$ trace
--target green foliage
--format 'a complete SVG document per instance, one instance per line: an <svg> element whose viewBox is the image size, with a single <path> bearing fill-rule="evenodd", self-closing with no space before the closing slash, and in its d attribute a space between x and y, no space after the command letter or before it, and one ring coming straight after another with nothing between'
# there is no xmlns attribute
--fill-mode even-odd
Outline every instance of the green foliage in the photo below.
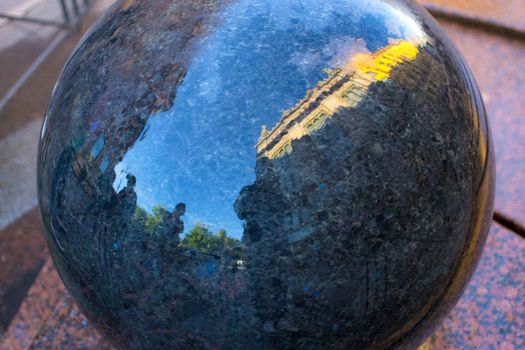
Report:
<svg viewBox="0 0 525 350"><path fill-rule="evenodd" d="M232 238L228 237L225 230L220 230L214 234L202 224L197 224L187 235L182 242L184 246L197 250L203 253L212 253L219 250L226 249L232 249L239 246L240 242Z"/></svg>
<svg viewBox="0 0 525 350"><path fill-rule="evenodd" d="M134 214L133 221L137 226L141 227L145 227L146 232L151 235L159 230L168 213L166 209L160 206L157 206L152 209L153 214L148 214L143 208L137 207Z"/></svg>
<svg viewBox="0 0 525 350"><path fill-rule="evenodd" d="M137 224L137 226L141 226L145 225L148 215L146 211L143 209L139 207L136 207L134 215L132 221L133 219L133 223Z"/></svg>
<svg viewBox="0 0 525 350"><path fill-rule="evenodd" d="M148 215L148 218L145 223L146 229L150 234L156 232L161 229L161 227L168 213L166 209L160 206L157 206L152 209L153 215Z"/></svg>
<svg viewBox="0 0 525 350"><path fill-rule="evenodd" d="M164 207L160 206L156 206L152 209L153 215L156 217L154 218L159 218L162 220L168 213L168 212Z"/></svg>
<svg viewBox="0 0 525 350"><path fill-rule="evenodd" d="M218 239L224 247L233 249L234 248L238 247L240 245L240 241L233 238L227 236L227 234L225 230L222 229L218 231L217 236Z"/></svg>
<svg viewBox="0 0 525 350"><path fill-rule="evenodd" d="M196 250L200 252L210 254L222 250L229 250L233 256L242 256L241 242L239 240L232 238L227 235L226 231L222 229L214 233L202 224L198 223L191 229L181 242L184 247ZM152 209L152 214L147 213L144 209L137 207L133 217L133 224L136 225L139 231L145 229L148 237L148 241L154 242L161 238L164 234L163 229L164 222L169 214L167 210L161 206L157 206Z"/></svg>

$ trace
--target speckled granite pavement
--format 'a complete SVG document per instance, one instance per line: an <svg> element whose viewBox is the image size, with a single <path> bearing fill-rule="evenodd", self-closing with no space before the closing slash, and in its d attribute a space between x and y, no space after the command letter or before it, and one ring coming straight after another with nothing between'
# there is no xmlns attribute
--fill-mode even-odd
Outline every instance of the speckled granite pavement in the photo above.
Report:
<svg viewBox="0 0 525 350"><path fill-rule="evenodd" d="M494 223L489 236L488 241L478 268L466 291L456 306L439 329L431 337L430 349L473 349L502 350L521 349L525 347L525 303L523 295L525 288L525 274L523 270L525 253L525 240Z"/></svg>

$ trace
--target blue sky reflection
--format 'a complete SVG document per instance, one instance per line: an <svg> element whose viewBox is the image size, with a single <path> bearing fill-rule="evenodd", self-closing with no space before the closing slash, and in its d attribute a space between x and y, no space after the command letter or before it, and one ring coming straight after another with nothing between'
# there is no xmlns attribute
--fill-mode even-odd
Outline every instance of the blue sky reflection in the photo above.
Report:
<svg viewBox="0 0 525 350"><path fill-rule="evenodd" d="M269 1L237 2L224 11L221 24L210 33L189 65L187 75L177 92L177 97L172 109L151 117L142 136L115 169L117 175L114 186L118 191L125 186L125 174L130 173L137 177L136 189L139 206L149 211L159 204L171 211L178 202L186 203L187 211L184 217L186 232L199 222L205 224L212 230L225 229L231 237L240 239L243 233L242 222L237 218L233 205L241 189L255 180L255 147L262 125L274 125L283 112L297 103L310 88L325 77L322 69L339 67L357 52L374 51L388 44L388 38L405 38L423 35L415 23L406 17L400 17L398 10L385 3L373 3L374 9L362 1L330 1L319 7L317 1Z"/></svg>

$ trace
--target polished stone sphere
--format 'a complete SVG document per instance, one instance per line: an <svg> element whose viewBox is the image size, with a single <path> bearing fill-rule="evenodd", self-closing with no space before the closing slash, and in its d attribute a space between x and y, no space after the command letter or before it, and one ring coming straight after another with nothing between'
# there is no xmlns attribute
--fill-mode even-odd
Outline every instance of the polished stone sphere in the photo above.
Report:
<svg viewBox="0 0 525 350"><path fill-rule="evenodd" d="M493 149L481 97L467 65L431 17L413 2L382 0L260 0L129 0L117 2L83 39L65 67L53 93L41 136L38 164L39 202L50 250L63 281L90 321L116 345L124 349L362 349L413 348L426 338L457 301L478 260L491 220L494 176Z"/></svg>

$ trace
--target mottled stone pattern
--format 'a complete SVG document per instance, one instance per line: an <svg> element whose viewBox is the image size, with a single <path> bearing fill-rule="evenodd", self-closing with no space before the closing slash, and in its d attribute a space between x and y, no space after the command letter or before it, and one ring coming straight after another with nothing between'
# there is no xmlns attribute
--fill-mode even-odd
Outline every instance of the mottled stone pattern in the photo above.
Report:
<svg viewBox="0 0 525 350"><path fill-rule="evenodd" d="M50 258L48 258L17 314L10 326L8 331L0 343L0 350L55 349L112 349L108 342L102 339L76 307L71 297L67 292L56 271Z"/></svg>
<svg viewBox="0 0 525 350"><path fill-rule="evenodd" d="M35 208L19 220L0 231L0 262L3 266L0 270L0 334L4 332L26 296L26 292L32 284L43 264L48 254L46 243L41 230L38 210Z"/></svg>
<svg viewBox="0 0 525 350"><path fill-rule="evenodd" d="M41 349L86 349L109 350L114 349L108 342L101 337L89 323L76 306L70 294L66 293L60 301L55 306L52 313L40 330L37 336L31 345L30 349L34 350Z"/></svg>
<svg viewBox="0 0 525 350"><path fill-rule="evenodd" d="M1 344L1 350L22 349L29 349L38 335L41 329L45 324L55 306L62 297L67 293L56 272L50 258L40 271L39 277L28 292L24 302L12 322Z"/></svg>
<svg viewBox="0 0 525 350"><path fill-rule="evenodd" d="M429 17L413 4L373 1L366 5L352 0L336 1L320 6L316 3L267 1L259 2L157 1L120 1L91 31L68 61L54 92L43 129L39 157L39 202L50 249L63 281L87 317L118 347L131 349L246 348L316 349L412 347L424 340L459 297L479 257L490 221L493 198L493 152L485 114L475 82L461 58ZM72 310L64 306L55 315L58 321Z"/></svg>
<svg viewBox="0 0 525 350"><path fill-rule="evenodd" d="M523 268L525 261L525 241L514 233L507 231L494 224L488 238L487 243L478 268L461 299L451 313L432 337L431 348L436 349L464 349L503 350L520 349L525 347L525 305L523 294L525 287L525 275Z"/></svg>
<svg viewBox="0 0 525 350"><path fill-rule="evenodd" d="M495 25L514 30L517 32L525 32L525 18L521 15L525 10L524 2L518 0L420 0L419 3L425 6L430 12L439 13L451 14L456 16L456 18L461 17L468 19L473 19L489 25Z"/></svg>

